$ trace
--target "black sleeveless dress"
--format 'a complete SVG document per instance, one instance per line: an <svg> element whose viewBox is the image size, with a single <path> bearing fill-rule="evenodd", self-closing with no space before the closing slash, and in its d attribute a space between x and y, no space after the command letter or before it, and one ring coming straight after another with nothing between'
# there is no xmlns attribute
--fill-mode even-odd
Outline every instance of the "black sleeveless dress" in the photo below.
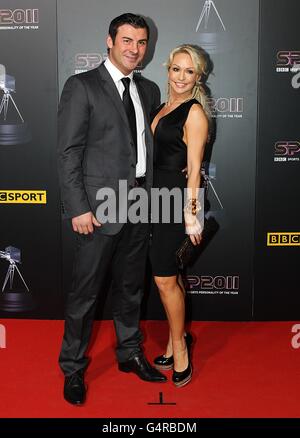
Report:
<svg viewBox="0 0 300 438"><path fill-rule="evenodd" d="M200 105L196 98L183 103L160 119L156 127L154 134L154 175L153 188L161 188L165 187L171 190L178 187L182 193L182 203L180 207L181 212L181 222L177 223L179 217L175 217L174 203L170 202L170 223L162 223L162 202L159 206L158 223L152 223L152 239L150 247L150 258L152 266L152 273L156 276L170 276L177 275L178 271L175 254L177 250L186 236L182 211L184 206L183 203L184 200L183 193L187 183L186 174L181 171L187 166L187 147L183 139L184 134L183 129L185 123L190 109L193 104ZM163 104L152 114L152 121L162 108ZM152 210L152 221L154 215ZM178 214L178 206L176 208Z"/></svg>

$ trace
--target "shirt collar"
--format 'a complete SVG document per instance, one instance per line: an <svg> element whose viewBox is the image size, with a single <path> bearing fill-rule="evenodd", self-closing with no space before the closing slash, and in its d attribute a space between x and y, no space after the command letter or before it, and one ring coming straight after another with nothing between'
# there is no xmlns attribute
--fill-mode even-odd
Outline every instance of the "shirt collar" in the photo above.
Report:
<svg viewBox="0 0 300 438"><path fill-rule="evenodd" d="M132 81L133 79L133 72L126 76L112 63L108 57L107 57L104 63L105 66L112 78L115 83L116 83L125 77L129 77Z"/></svg>

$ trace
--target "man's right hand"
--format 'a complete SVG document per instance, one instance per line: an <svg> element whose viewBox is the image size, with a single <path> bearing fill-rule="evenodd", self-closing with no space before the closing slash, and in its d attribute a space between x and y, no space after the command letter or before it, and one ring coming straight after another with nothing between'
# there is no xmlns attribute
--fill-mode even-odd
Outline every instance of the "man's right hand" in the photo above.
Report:
<svg viewBox="0 0 300 438"><path fill-rule="evenodd" d="M80 234L86 234L93 233L94 231L94 226L98 227L102 226L101 225L97 220L91 211L76 217L72 218L72 224L73 230L74 232L78 232Z"/></svg>

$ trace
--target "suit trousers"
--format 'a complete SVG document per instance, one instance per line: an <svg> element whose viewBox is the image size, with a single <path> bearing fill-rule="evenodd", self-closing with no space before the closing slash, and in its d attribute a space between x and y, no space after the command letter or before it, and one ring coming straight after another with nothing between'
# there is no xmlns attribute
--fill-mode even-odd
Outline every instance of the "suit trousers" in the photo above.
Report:
<svg viewBox="0 0 300 438"><path fill-rule="evenodd" d="M104 235L96 229L91 235L77 235L77 241L72 279L72 287L67 296L65 314L65 329L59 361L61 368L66 376L85 368L88 364L88 359L85 355L91 336L98 295L108 272L111 270L112 276L112 288L113 318L117 339L116 353L118 362L124 362L128 360L135 354L141 351L140 347L142 336L139 326L141 305L145 278L145 271L150 229L149 224L140 223L134 224L128 222L124 225L119 233L115 235Z"/></svg>

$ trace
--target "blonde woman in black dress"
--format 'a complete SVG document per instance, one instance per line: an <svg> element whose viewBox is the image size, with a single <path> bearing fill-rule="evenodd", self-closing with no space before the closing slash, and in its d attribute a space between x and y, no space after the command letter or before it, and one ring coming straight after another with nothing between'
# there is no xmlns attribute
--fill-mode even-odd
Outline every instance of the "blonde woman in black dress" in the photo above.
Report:
<svg viewBox="0 0 300 438"><path fill-rule="evenodd" d="M169 339L165 353L154 360L156 367L163 370L173 369L173 381L176 386L183 386L191 380L192 374L192 368L188 351L192 341L191 335L185 333L185 293L183 283L178 271L175 253L188 233L193 244L198 245L201 240L201 227L196 215L203 206L199 205L198 196L201 175L200 170L208 135L209 111L203 86L201 80L206 74L207 67L205 53L200 47L191 45L182 45L171 51L167 64L168 72L168 99L154 113L151 126L154 137L155 162L154 167L154 188L166 187L170 190L178 186L183 192L186 187L190 195L184 208L184 220L179 224L175 222L171 214L171 223L161 223L153 224L152 241L150 256L154 278L169 322ZM187 173L183 172L186 167Z"/></svg>

